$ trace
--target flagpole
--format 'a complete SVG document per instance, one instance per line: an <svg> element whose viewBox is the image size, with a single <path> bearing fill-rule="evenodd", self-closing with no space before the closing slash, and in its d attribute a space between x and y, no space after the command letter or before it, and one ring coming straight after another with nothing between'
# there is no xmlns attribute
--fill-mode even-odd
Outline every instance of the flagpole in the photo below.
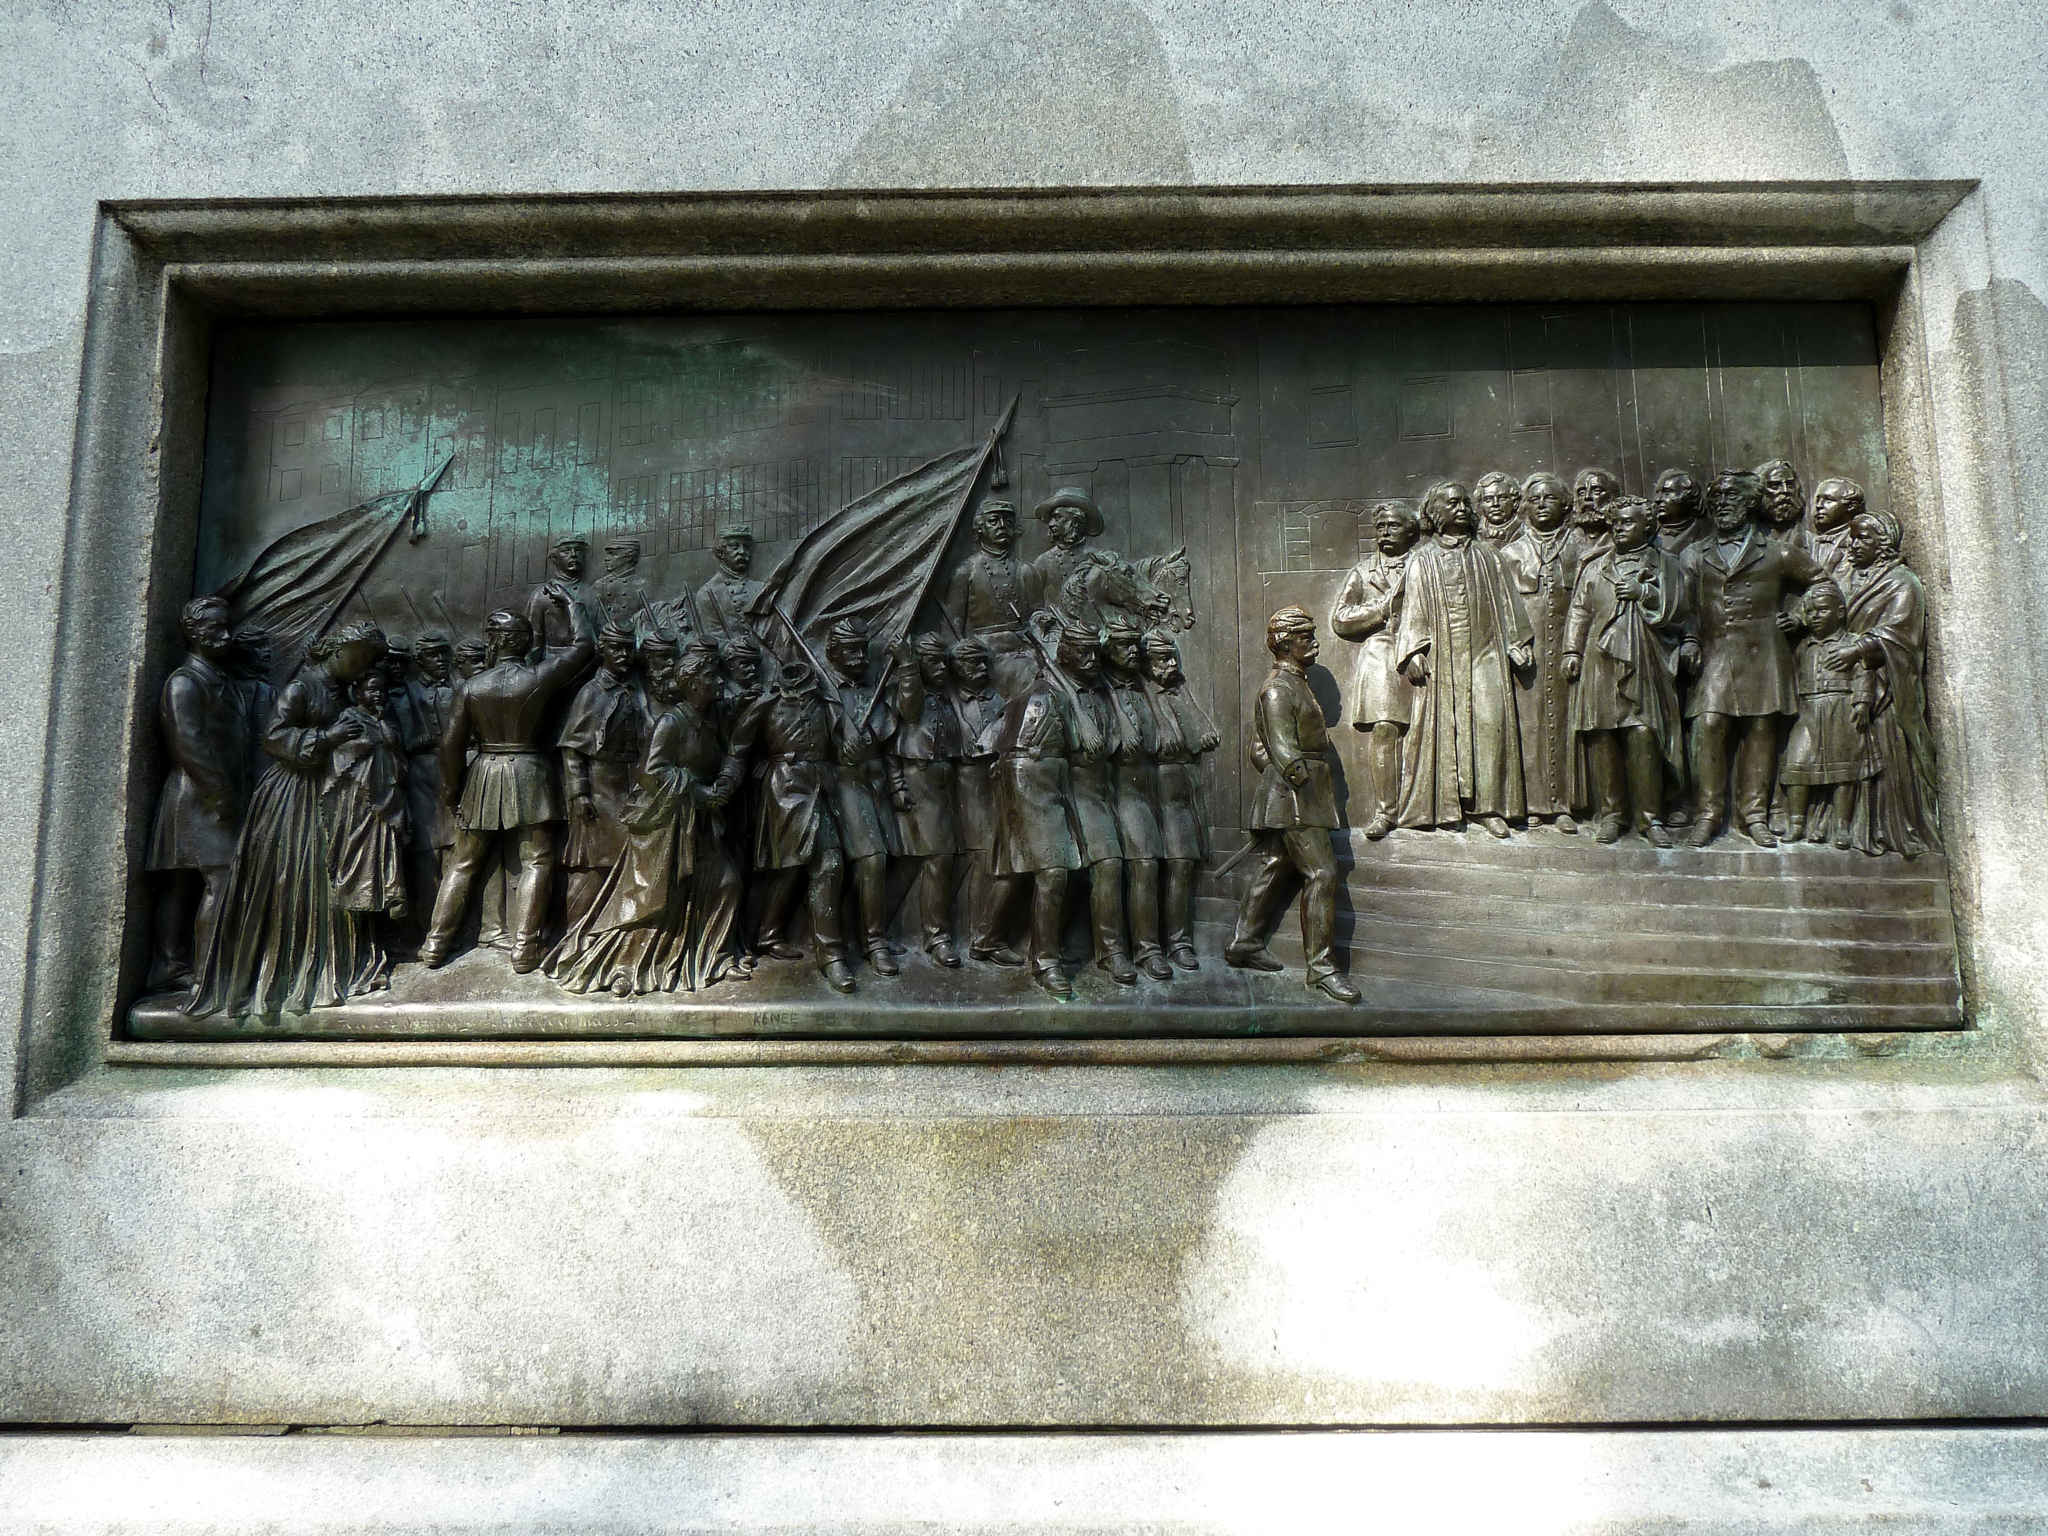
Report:
<svg viewBox="0 0 2048 1536"><path fill-rule="evenodd" d="M973 473L965 483L957 506L949 521L945 536L936 542L911 603L905 610L905 635L926 597L963 514L995 450L1011 425L1021 395L1014 393L989 437ZM863 728L878 702L895 664L894 642L892 642L885 663L859 722Z"/></svg>

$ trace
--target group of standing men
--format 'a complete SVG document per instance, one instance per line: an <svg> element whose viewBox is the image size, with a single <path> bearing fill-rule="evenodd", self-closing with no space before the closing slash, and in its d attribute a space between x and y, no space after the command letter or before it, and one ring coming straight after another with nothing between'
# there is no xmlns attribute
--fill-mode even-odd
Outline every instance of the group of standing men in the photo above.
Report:
<svg viewBox="0 0 2048 1536"><path fill-rule="evenodd" d="M1615 842L1630 825L1654 847L1672 847L1674 827L1703 847L1732 823L1763 848L1787 836L1915 856L1933 840L1933 763L1922 694L1926 626L1919 582L1901 561L1898 519L1868 507L1862 487L1843 477L1821 480L1809 502L1791 464L1776 461L1700 483L1683 468L1663 471L1648 498L1625 497L1611 472L1586 468L1570 484L1550 473L1433 484L1416 507L1386 501L1372 508L1374 551L1347 575L1329 622L1336 635L1360 644L1350 696L1351 723L1365 734L1374 808L1365 834L1476 823L1501 838L1514 820L1576 833L1578 815L1594 816L1599 841Z"/></svg>

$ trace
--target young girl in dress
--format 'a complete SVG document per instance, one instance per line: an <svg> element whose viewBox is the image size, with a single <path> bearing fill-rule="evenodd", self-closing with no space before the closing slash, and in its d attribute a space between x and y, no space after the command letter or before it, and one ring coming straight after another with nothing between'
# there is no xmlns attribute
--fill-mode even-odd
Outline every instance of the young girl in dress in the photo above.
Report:
<svg viewBox="0 0 2048 1536"><path fill-rule="evenodd" d="M1779 776L1785 788L1789 838L1827 841L1831 821L1833 846L1845 850L1852 845L1852 821L1859 784L1873 773L1866 740L1876 680L1861 656L1861 637L1845 633L1846 602L1835 582L1823 579L1807 589L1800 614L1808 634L1798 648L1795 665L1799 712L1791 731ZM1816 790L1826 797L1829 818L1809 811Z"/></svg>

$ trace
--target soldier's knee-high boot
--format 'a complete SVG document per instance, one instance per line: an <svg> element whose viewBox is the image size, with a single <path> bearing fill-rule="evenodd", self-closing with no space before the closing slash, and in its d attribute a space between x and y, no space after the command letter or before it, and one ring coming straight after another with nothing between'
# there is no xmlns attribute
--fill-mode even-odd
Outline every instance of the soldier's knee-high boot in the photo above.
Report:
<svg viewBox="0 0 2048 1536"><path fill-rule="evenodd" d="M842 913L844 865L836 848L821 855L812 863L809 890L810 913L821 967L827 979L838 990L849 993L855 986L847 962Z"/></svg>
<svg viewBox="0 0 2048 1536"><path fill-rule="evenodd" d="M1125 921L1122 884L1123 860L1106 858L1090 866L1090 904L1096 964L1120 984L1134 985L1138 976L1131 960Z"/></svg>
<svg viewBox="0 0 2048 1536"><path fill-rule="evenodd" d="M1032 879L1032 889L1029 946L1032 972L1040 987L1058 997L1072 998L1071 984L1060 962L1060 938L1069 880L1068 872L1060 869L1039 870Z"/></svg>
<svg viewBox="0 0 2048 1536"><path fill-rule="evenodd" d="M542 957L542 932L546 917L547 898L552 887L557 861L553 834L545 825L524 827L519 835L521 868L507 914L513 942L510 967L519 974L536 969Z"/></svg>
<svg viewBox="0 0 2048 1536"><path fill-rule="evenodd" d="M953 945L950 907L955 878L956 857L952 855L932 855L922 860L918 876L918 891L924 951L941 965L956 966L960 961Z"/></svg>
<svg viewBox="0 0 2048 1536"><path fill-rule="evenodd" d="M873 969L879 974L893 976L899 972L887 939L886 929L887 917L886 889L887 855L876 854L853 860L854 885L859 908L863 948Z"/></svg>
<svg viewBox="0 0 2048 1536"><path fill-rule="evenodd" d="M1192 971L1199 968L1194 947L1193 922L1194 889L1198 865L1195 860L1174 859L1165 861L1162 906L1162 916L1165 927L1165 946L1173 963L1182 969Z"/></svg>
<svg viewBox="0 0 2048 1536"><path fill-rule="evenodd" d="M1160 861L1155 859L1135 859L1126 862L1126 901L1133 957L1138 967L1155 980L1170 980L1172 974L1161 939L1160 888Z"/></svg>

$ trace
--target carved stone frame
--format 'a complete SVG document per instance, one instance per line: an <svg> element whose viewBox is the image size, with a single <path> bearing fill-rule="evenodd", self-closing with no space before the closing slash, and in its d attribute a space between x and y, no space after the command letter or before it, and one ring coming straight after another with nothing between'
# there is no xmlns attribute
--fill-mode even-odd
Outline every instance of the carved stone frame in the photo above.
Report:
<svg viewBox="0 0 2048 1536"><path fill-rule="evenodd" d="M564 314L698 309L1546 300L1862 299L1878 317L1890 473L1897 503L1910 509L1908 555L1933 591L1930 676L1965 997L1965 1030L1921 1036L1802 1036L1799 1053L1945 1055L1992 1067L2014 1060L2031 983L2019 951L2020 915L1986 899L1983 851L2018 813L1973 797L1958 647L2021 658L2024 578L1980 552L2012 496L1994 350L1987 338L1929 331L1985 275L1974 182L1680 186L1149 190L107 203L100 207L58 622L17 1104L23 1107L99 1066L474 1065L968 1061L1147 1062L1663 1058L1784 1054L1783 1036L1678 1035L1186 1040L133 1043L115 1031L145 967L137 869L155 776L148 679L161 676L193 550L211 328L219 320L477 312ZM2000 770L1999 793L2048 804L2039 762Z"/></svg>

